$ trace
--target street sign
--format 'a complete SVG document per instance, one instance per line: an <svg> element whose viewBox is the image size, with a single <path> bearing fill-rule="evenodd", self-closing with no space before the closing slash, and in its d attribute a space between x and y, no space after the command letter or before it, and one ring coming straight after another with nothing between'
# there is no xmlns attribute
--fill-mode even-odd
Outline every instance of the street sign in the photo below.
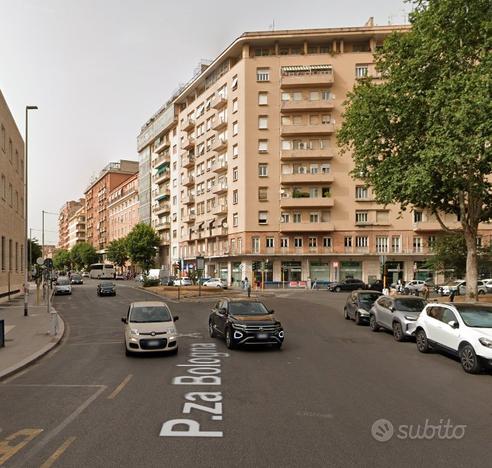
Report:
<svg viewBox="0 0 492 468"><path fill-rule="evenodd" d="M196 259L196 266L197 270L201 271L204 270L204 257L202 256L197 256Z"/></svg>
<svg viewBox="0 0 492 468"><path fill-rule="evenodd" d="M36 260L36 263L41 266L42 265L44 264L44 259L42 257L38 257Z"/></svg>

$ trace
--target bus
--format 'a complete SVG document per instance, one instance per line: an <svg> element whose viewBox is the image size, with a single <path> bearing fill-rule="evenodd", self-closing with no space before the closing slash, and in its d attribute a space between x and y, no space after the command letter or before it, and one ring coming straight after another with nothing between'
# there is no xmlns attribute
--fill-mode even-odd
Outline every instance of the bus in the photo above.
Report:
<svg viewBox="0 0 492 468"><path fill-rule="evenodd" d="M111 264L96 263L89 266L89 272L90 278L97 279L112 279L115 277L115 273L114 266Z"/></svg>

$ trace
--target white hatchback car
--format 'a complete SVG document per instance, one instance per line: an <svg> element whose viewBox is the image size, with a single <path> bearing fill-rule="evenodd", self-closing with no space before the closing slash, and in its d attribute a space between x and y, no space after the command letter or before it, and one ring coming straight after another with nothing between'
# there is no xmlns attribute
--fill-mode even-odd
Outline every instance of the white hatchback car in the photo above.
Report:
<svg viewBox="0 0 492 468"><path fill-rule="evenodd" d="M125 347L126 355L130 355L133 353L141 353L161 351L168 351L176 354L178 350L178 337L176 328L174 322L179 318L172 315L170 310L164 302L156 301L150 301L148 302L135 302L130 305L126 317L122 317L122 321L125 325L124 336L125 334Z"/></svg>
<svg viewBox="0 0 492 468"><path fill-rule="evenodd" d="M450 353L459 357L464 370L469 373L479 373L483 367L492 367L492 306L478 303L433 303L427 305L421 313L416 323L415 333L417 349L424 354L434 348L438 348Z"/></svg>
<svg viewBox="0 0 492 468"><path fill-rule="evenodd" d="M185 277L183 278L174 280L173 283L174 286L192 286L193 284L192 280L189 278Z"/></svg>
<svg viewBox="0 0 492 468"><path fill-rule="evenodd" d="M226 289L227 287L227 283L226 281L219 278L211 278L203 283L203 286L208 287L212 287Z"/></svg>

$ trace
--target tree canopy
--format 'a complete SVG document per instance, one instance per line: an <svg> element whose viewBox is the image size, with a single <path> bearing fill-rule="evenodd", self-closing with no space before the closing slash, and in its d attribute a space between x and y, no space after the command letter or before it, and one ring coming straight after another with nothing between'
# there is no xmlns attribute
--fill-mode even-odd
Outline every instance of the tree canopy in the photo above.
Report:
<svg viewBox="0 0 492 468"><path fill-rule="evenodd" d="M72 261L74 265L77 269L86 268L91 264L98 262L98 255L94 247L90 243L85 242L74 245L70 251L70 256Z"/></svg>
<svg viewBox="0 0 492 468"><path fill-rule="evenodd" d="M156 250L160 243L160 240L158 235L152 227L143 223L138 223L127 236L126 241L129 257L133 263L139 265L142 269L146 271L153 266L156 254Z"/></svg>
<svg viewBox="0 0 492 468"><path fill-rule="evenodd" d="M62 270L69 269L71 265L71 257L69 251L62 249L60 249L55 252L53 256L53 264L54 268L58 270Z"/></svg>
<svg viewBox="0 0 492 468"><path fill-rule="evenodd" d="M114 263L120 267L124 267L128 259L127 238L117 239L112 241L108 246L107 251L107 258Z"/></svg>
<svg viewBox="0 0 492 468"><path fill-rule="evenodd" d="M31 239L28 239L28 260L31 265L36 263L37 258L42 257L42 250L38 240L35 238ZM32 256L31 253L31 249L32 251Z"/></svg>
<svg viewBox="0 0 492 468"><path fill-rule="evenodd" d="M492 187L489 175L492 171L492 56L490 52L492 45L492 2L488 0L415 0L415 11L410 16L412 30L390 35L375 56L376 68L381 73L382 81L367 78L359 81L347 98L343 124L338 134L338 139L344 151L351 151L354 164L353 176L372 186L377 201L384 204L399 203L403 209L410 207L427 208L436 216L443 229L449 229L442 220L442 213L454 214L460 221L467 248L467 285L469 297L476 296L477 264L476 240L479 223L492 218Z"/></svg>

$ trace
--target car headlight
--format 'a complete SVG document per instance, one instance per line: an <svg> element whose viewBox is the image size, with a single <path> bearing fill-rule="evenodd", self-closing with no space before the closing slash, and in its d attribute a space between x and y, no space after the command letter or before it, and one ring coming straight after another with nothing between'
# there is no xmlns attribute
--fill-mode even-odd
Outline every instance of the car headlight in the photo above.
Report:
<svg viewBox="0 0 492 468"><path fill-rule="evenodd" d="M484 337L480 337L482 338L479 338L479 342L484 346L490 348L492 348L492 340L488 338Z"/></svg>
<svg viewBox="0 0 492 468"><path fill-rule="evenodd" d="M416 321L417 319L417 317L413 316L406 315L404 316L406 320L412 321Z"/></svg>
<svg viewBox="0 0 492 468"><path fill-rule="evenodd" d="M366 310L361 308L357 310L359 311L358 312L362 315L369 315L369 312Z"/></svg>
<svg viewBox="0 0 492 468"><path fill-rule="evenodd" d="M131 329L130 332L133 335L137 335L138 337L139 333L138 329Z"/></svg>
<svg viewBox="0 0 492 468"><path fill-rule="evenodd" d="M236 329L243 330L245 330L245 325L236 323L232 323L232 327Z"/></svg>

